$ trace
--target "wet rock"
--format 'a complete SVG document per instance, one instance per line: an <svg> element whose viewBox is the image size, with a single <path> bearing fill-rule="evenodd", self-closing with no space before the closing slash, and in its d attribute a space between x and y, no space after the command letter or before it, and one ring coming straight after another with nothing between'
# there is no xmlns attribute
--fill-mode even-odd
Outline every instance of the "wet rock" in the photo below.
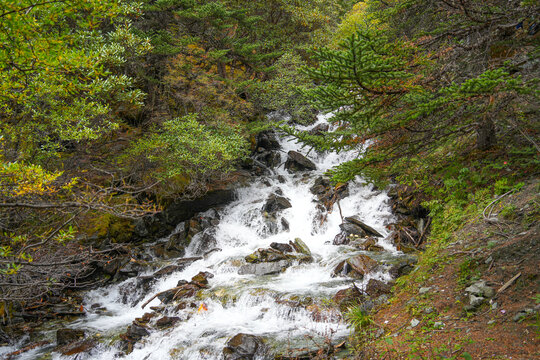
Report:
<svg viewBox="0 0 540 360"><path fill-rule="evenodd" d="M351 240L349 236L345 232L341 232L335 236L332 243L335 245L345 245L349 244Z"/></svg>
<svg viewBox="0 0 540 360"><path fill-rule="evenodd" d="M282 243L278 243L274 242L270 244L270 247L283 253L293 252L294 250L292 246L288 244Z"/></svg>
<svg viewBox="0 0 540 360"><path fill-rule="evenodd" d="M262 148L268 150L275 150L280 149L280 145L274 132L270 131L266 131L259 133L256 138L256 147L258 148Z"/></svg>
<svg viewBox="0 0 540 360"><path fill-rule="evenodd" d="M345 218L345 221L356 225L363 229L366 234L371 235L377 237L382 237L384 236L370 226L366 224L360 219L358 215L354 216Z"/></svg>
<svg viewBox="0 0 540 360"><path fill-rule="evenodd" d="M270 214L279 211L292 207L292 206L290 202L287 198L273 194L274 195L270 195L263 207L262 210Z"/></svg>
<svg viewBox="0 0 540 360"><path fill-rule="evenodd" d="M259 249L255 252L245 257L246 262L250 263L273 262L287 259L287 256L280 251L272 248L270 249Z"/></svg>
<svg viewBox="0 0 540 360"><path fill-rule="evenodd" d="M329 131L329 124L325 123L321 123L312 128L309 132L312 135L321 135Z"/></svg>
<svg viewBox="0 0 540 360"><path fill-rule="evenodd" d="M367 285L366 286L366 294L374 298L386 294L390 294L392 289L391 285L376 279L370 279Z"/></svg>
<svg viewBox="0 0 540 360"><path fill-rule="evenodd" d="M129 327L128 325L128 329L126 333L127 338L134 341L137 341L141 339L146 336L150 335L150 333L144 326L140 325L135 322L133 322Z"/></svg>
<svg viewBox="0 0 540 360"><path fill-rule="evenodd" d="M312 256L312 254L308 246L299 238L295 238L294 242L290 242L290 244L294 249L297 252L308 256Z"/></svg>
<svg viewBox="0 0 540 360"><path fill-rule="evenodd" d="M289 221L284 218L281 218L281 222L282 228L284 231L289 231L290 227Z"/></svg>
<svg viewBox="0 0 540 360"><path fill-rule="evenodd" d="M255 275L259 276L266 275L276 274L281 272L291 265L289 261L285 260L274 262L267 262L247 264L240 267L238 274L243 275Z"/></svg>
<svg viewBox="0 0 540 360"><path fill-rule="evenodd" d="M197 255L202 255L206 254L210 250L216 248L217 242L215 235L215 228L212 227L205 230L201 233L197 234L192 240L193 244L192 252Z"/></svg>
<svg viewBox="0 0 540 360"><path fill-rule="evenodd" d="M333 272L333 276L347 276L355 278L361 279L367 274L373 270L378 266L377 262L366 255L358 255L341 262L337 265Z"/></svg>
<svg viewBox="0 0 540 360"><path fill-rule="evenodd" d="M263 163L269 168L274 168L280 165L281 163L281 156L279 152L273 151L265 151L256 156L257 160Z"/></svg>
<svg viewBox="0 0 540 360"><path fill-rule="evenodd" d="M259 337L253 335L245 334L240 333L236 335L227 342L227 346L223 350L224 360L251 360L263 355L268 351L262 339Z"/></svg>
<svg viewBox="0 0 540 360"><path fill-rule="evenodd" d="M368 238L368 239L364 241L360 241L356 240L351 242L350 245L355 247L360 250L374 252L380 252L385 251L383 247L377 244L377 240L373 238Z"/></svg>
<svg viewBox="0 0 540 360"><path fill-rule="evenodd" d="M85 333L83 330L77 329L64 328L62 329L58 329L56 333L57 345L61 346L64 345L77 341L85 337Z"/></svg>
<svg viewBox="0 0 540 360"><path fill-rule="evenodd" d="M312 161L308 159L303 155L298 152L292 150L288 152L287 162L286 160L285 164L285 168L290 172L303 171L309 171L316 170L316 165Z"/></svg>
<svg viewBox="0 0 540 360"><path fill-rule="evenodd" d="M280 183L285 183L286 181L285 177L283 175L279 175L278 174L277 179Z"/></svg>
<svg viewBox="0 0 540 360"><path fill-rule="evenodd" d="M192 277L191 281L199 285L200 284L204 286L208 285L208 279L214 277L214 275L208 272L199 272L198 274L193 277Z"/></svg>
<svg viewBox="0 0 540 360"><path fill-rule="evenodd" d="M172 317L164 316L156 321L156 327L160 328L164 328L169 327L173 325L177 322L181 320L180 319L179 317Z"/></svg>
<svg viewBox="0 0 540 360"><path fill-rule="evenodd" d="M65 356L70 356L78 354L87 352L94 348L96 344L93 340L89 339L85 339L87 340L82 340L71 343L63 346L57 349L58 352Z"/></svg>
<svg viewBox="0 0 540 360"><path fill-rule="evenodd" d="M161 277L162 276L170 274L181 269L183 267L179 265L169 265L160 269L153 274L152 273L152 277L157 278Z"/></svg>
<svg viewBox="0 0 540 360"><path fill-rule="evenodd" d="M355 235L359 237L363 237L367 236L367 234L362 227L352 223L348 223L346 222L339 225L340 229L347 235Z"/></svg>
<svg viewBox="0 0 540 360"><path fill-rule="evenodd" d="M170 289L162 292L156 297L163 303L166 304L171 302L177 299L186 298L195 296L201 288L199 285L192 283L185 283L182 279L177 288Z"/></svg>

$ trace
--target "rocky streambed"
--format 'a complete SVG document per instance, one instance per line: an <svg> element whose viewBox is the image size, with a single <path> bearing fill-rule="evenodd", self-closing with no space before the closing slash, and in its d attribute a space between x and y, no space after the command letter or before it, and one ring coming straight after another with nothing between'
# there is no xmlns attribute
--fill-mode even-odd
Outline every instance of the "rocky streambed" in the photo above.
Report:
<svg viewBox="0 0 540 360"><path fill-rule="evenodd" d="M146 247L135 256L116 264L112 271L118 282L83 294L82 316L50 326L31 340L38 346L18 354L12 354L27 345L30 339L0 349L0 355L24 359L72 358L83 359L283 359L312 358L320 348L340 359L347 356L340 345L350 332L342 316L351 304L359 302L366 312L388 299L389 282L413 269L414 258L396 249L393 224L398 220L392 213L389 195L365 184L362 179L335 187L323 173L344 160L358 157L358 152L339 153L307 153L289 138L279 138L270 132L259 135L249 170L256 175L251 183L236 190L236 198L229 204L212 208L179 223L171 233ZM325 117L321 116L316 124L306 129L318 134L329 129Z"/></svg>

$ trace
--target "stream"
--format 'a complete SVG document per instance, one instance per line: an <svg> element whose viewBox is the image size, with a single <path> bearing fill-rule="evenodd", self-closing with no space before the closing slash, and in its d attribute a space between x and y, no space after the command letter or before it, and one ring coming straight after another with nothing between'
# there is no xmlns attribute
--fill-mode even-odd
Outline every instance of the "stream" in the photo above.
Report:
<svg viewBox="0 0 540 360"><path fill-rule="evenodd" d="M255 335L263 339L270 354L283 353L288 349L313 348L327 340L335 344L351 335L341 313L331 300L338 291L349 287L354 283L361 290L371 278L389 282L390 276L383 265L360 279L333 275L334 269L340 262L357 254L366 254L381 264L400 255L388 238L390 234L387 226L394 221L386 193L374 189L359 178L348 186L348 195L339 201L342 216L356 216L381 234L377 239L378 252L362 251L348 245L333 245L334 237L340 233L341 216L337 206L321 222L321 205L311 190L316 179L326 171L339 163L357 157L360 150L337 153L308 152L290 138L279 137L281 164L271 170L271 174L259 177L246 187L237 189L237 197L234 202L200 215L215 218L210 228L193 237L184 257L205 256L142 287L137 285L138 277L85 293L84 305L87 315L66 325L67 327L84 330L87 334L101 340L91 351L69 357L53 352L52 359L113 359L118 358L138 360L167 359L220 359L224 348L231 337L239 333ZM299 237L310 249L312 262L290 260L282 271L268 275L257 275L239 271L246 263L245 257L261 249L267 249L273 243L286 244ZM162 306L160 299L155 298L142 308L155 294L176 287L180 280L188 281L201 272L211 273L207 287L188 300L185 307ZM148 334L134 344L126 356L118 338L136 318L140 318L152 309L160 314L153 321L165 315L176 318L174 324L160 329L150 326ZM283 166L290 150L301 152L316 165L317 170L290 172ZM270 222L268 213L261 210L268 198L277 194L289 200L291 207L278 210ZM203 242L209 230L218 250L209 253ZM327 117L321 115L315 124L300 129L309 130L327 122ZM20 359L35 359L39 353L35 350L22 355ZM161 262L174 264L177 258ZM152 275L154 270L139 275ZM167 236L159 242L170 241Z"/></svg>

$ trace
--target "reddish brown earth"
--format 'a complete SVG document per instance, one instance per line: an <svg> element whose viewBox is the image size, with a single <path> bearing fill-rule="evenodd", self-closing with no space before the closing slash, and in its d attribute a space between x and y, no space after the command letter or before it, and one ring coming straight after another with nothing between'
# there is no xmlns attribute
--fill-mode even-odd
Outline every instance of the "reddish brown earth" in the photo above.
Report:
<svg viewBox="0 0 540 360"><path fill-rule="evenodd" d="M491 214L496 214L505 208L496 221L488 221L482 216L468 221L459 232L455 233L449 245L438 252L438 261L429 270L421 260L419 269L402 280L406 284L396 286L394 298L374 315L376 340L368 340L362 346L370 349L357 356L362 359L504 359L524 360L540 359L540 227L539 218L540 210L539 181L527 185L519 192L506 196L495 207ZM480 279L497 291L518 274L518 278L475 311L467 313L463 308L470 303L464 288ZM516 314L526 309L534 312L517 321ZM420 294L419 289L431 287L426 293ZM420 321L415 327L410 327L413 319ZM429 276L414 276L422 271Z"/></svg>

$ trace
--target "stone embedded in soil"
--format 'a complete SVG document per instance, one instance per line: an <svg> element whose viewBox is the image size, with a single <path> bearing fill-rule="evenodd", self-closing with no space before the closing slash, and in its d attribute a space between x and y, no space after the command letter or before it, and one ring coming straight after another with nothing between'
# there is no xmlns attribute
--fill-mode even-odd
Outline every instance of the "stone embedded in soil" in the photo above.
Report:
<svg viewBox="0 0 540 360"><path fill-rule="evenodd" d="M495 294L495 290L486 284L485 281L478 281L465 289L465 291L471 294L476 296L490 298L494 296Z"/></svg>
<svg viewBox="0 0 540 360"><path fill-rule="evenodd" d="M485 298L481 297L478 297L474 295L470 295L469 299L470 303L471 306L476 308L485 302Z"/></svg>
<svg viewBox="0 0 540 360"><path fill-rule="evenodd" d="M273 194L268 197L262 209L263 211L268 213L271 214L276 212L282 210L292 207L291 203L290 202L287 198Z"/></svg>
<svg viewBox="0 0 540 360"><path fill-rule="evenodd" d="M227 343L227 346L223 350L224 360L251 360L263 355L267 352L267 348L263 341L260 337L248 334L240 333L231 338Z"/></svg>
<svg viewBox="0 0 540 360"><path fill-rule="evenodd" d="M302 171L309 171L316 170L316 165L310 160L300 153L292 150L288 152L287 160L285 163L285 167L289 172Z"/></svg>
<svg viewBox="0 0 540 360"><path fill-rule="evenodd" d="M416 263L416 261L413 261L409 259L405 260L402 260L397 263L392 265L389 270L389 274L394 278L397 278L408 274L413 270Z"/></svg>
<svg viewBox="0 0 540 360"><path fill-rule="evenodd" d="M285 260L274 262L267 262L247 264L240 267L238 274L243 275L255 275L259 276L276 274L281 272L291 265L289 261Z"/></svg>
<svg viewBox="0 0 540 360"><path fill-rule="evenodd" d="M344 218L346 219L344 220L348 222L356 225L363 229L366 234L378 237L382 237L384 236L370 226L366 224L360 219L358 215L353 216Z"/></svg>
<svg viewBox="0 0 540 360"><path fill-rule="evenodd" d="M358 255L343 261L337 265L333 272L333 276L347 276L355 278L361 279L367 274L373 270L378 266L377 262L366 255Z"/></svg>
<svg viewBox="0 0 540 360"><path fill-rule="evenodd" d="M61 328L63 329L58 329L56 333L57 345L62 346L79 340L85 337L85 333L83 330L66 328L65 328Z"/></svg>

